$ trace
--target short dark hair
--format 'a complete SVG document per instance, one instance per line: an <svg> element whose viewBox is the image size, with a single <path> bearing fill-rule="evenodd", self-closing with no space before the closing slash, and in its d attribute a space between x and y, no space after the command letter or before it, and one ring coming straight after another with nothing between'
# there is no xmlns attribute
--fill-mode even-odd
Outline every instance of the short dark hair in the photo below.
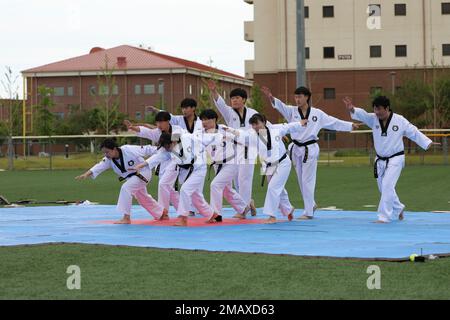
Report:
<svg viewBox="0 0 450 320"><path fill-rule="evenodd" d="M115 139L107 138L101 143L100 148L100 149L107 148L105 149L115 150L113 149L118 148L118 145Z"/></svg>
<svg viewBox="0 0 450 320"><path fill-rule="evenodd" d="M218 114L212 109L205 109L207 110L202 111L199 116L201 120L218 119Z"/></svg>
<svg viewBox="0 0 450 320"><path fill-rule="evenodd" d="M249 120L249 124L257 124L259 122L263 122L265 125L266 121L267 121L265 116L261 114L257 113L256 112Z"/></svg>
<svg viewBox="0 0 450 320"><path fill-rule="evenodd" d="M195 99L190 98L186 98L182 100L180 106L182 108L192 107L195 108L197 107L197 103Z"/></svg>
<svg viewBox="0 0 450 320"><path fill-rule="evenodd" d="M373 108L378 107L380 106L386 108L384 109L390 108L390 99L385 96L378 96L373 100L372 105Z"/></svg>
<svg viewBox="0 0 450 320"><path fill-rule="evenodd" d="M236 97L240 97L244 99L247 99L247 93L244 89L240 88L234 88L230 93L230 98Z"/></svg>
<svg viewBox="0 0 450 320"><path fill-rule="evenodd" d="M294 93L295 95L299 95L303 94L303 95L308 97L307 101L309 104L311 96L312 95L310 90L307 87L301 86L297 88Z"/></svg>
<svg viewBox="0 0 450 320"><path fill-rule="evenodd" d="M172 135L169 133L163 132L160 137L158 142L158 146L161 147L165 148L169 146L172 142Z"/></svg>
<svg viewBox="0 0 450 320"><path fill-rule="evenodd" d="M169 112L163 111L161 111L156 114L155 119L156 122L165 121L169 121L171 120L171 116Z"/></svg>

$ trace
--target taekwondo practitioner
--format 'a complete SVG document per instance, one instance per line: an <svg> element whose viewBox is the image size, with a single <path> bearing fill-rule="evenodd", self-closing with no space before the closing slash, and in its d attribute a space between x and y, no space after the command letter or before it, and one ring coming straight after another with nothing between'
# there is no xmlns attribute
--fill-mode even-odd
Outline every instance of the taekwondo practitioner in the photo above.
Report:
<svg viewBox="0 0 450 320"><path fill-rule="evenodd" d="M155 175L159 176L158 191L158 202L167 210L169 210L170 202L176 209L178 206L179 198L179 194L174 188L178 175L178 167L174 161L167 161L162 163L155 169ZM161 134L165 132L170 134L175 133L181 134L184 130L180 127L175 125L170 125L171 115L167 112L161 111L156 114L155 121L158 128L150 129L145 126L137 126L126 120L124 123L128 129L135 132L138 137L147 139L158 145Z"/></svg>
<svg viewBox="0 0 450 320"><path fill-rule="evenodd" d="M145 158L149 157L157 153L157 147L148 145L144 146L123 145L120 148L113 139L105 139L100 147L105 156L102 161L83 174L76 177L77 181L90 177L94 179L100 174L106 170L111 169L119 176L119 181L126 181L122 186L120 192L117 205L117 210L123 214L123 218L115 223L118 224L131 224L131 210L133 196L137 201L143 207L156 219L161 220L165 220L169 219L167 210L162 206L148 194L146 187L151 179L151 170L147 168L141 170L129 173L128 169L140 163L145 163Z"/></svg>
<svg viewBox="0 0 450 320"><path fill-rule="evenodd" d="M321 110L310 106L311 93L309 89L305 87L300 87L295 90L295 98L296 106L289 106L273 96L267 87L263 87L262 91L268 98L275 109L279 111L288 122L297 122L304 119L308 120L304 130L293 132L291 136L292 142L288 148L290 157L293 162L297 175L299 187L303 197L304 207L304 212L302 216L297 219L304 220L312 219L317 206L314 198L316 181L317 163L319 156L318 133L323 128L332 130L349 132L359 127L351 122L343 121L328 115Z"/></svg>
<svg viewBox="0 0 450 320"><path fill-rule="evenodd" d="M162 147L159 152L131 170L139 170L144 167L148 167L151 169L162 162L172 160L176 162L180 172L180 179L183 183L180 189L180 196L177 211L179 219L174 226L187 226L187 222L190 209L192 204L197 209L199 213L208 218L207 223L211 223L222 222L222 216L213 211L205 199L203 193L199 190L199 186L204 183L207 171L207 161L206 157L205 146L215 141L217 134L209 134L198 132L193 134L187 133L181 134L183 135L163 133L160 139L160 146Z"/></svg>
<svg viewBox="0 0 450 320"><path fill-rule="evenodd" d="M180 105L183 115L176 115L170 114L170 123L171 125L180 127L190 133L193 133L198 130L202 131L203 129L202 122L196 113L197 103L195 99L190 98L186 98L181 101ZM151 110L157 112L163 111L153 106L146 106ZM195 214L193 206L189 215L194 216ZM201 193L203 192L204 184L199 185Z"/></svg>
<svg viewBox="0 0 450 320"><path fill-rule="evenodd" d="M351 118L362 122L372 129L375 150L377 156L374 165L374 175L377 180L378 187L381 197L378 209L378 219L375 223L388 223L396 219L403 220L405 205L401 203L399 198L395 191L395 187L405 163L403 136L406 137L414 142L424 150L429 149L432 144L436 144L422 133L404 117L393 112L390 106L390 101L386 96L381 96L374 99L372 105L374 113L368 113L364 109L355 107L349 97L344 98L343 101L351 115Z"/></svg>
<svg viewBox="0 0 450 320"><path fill-rule="evenodd" d="M197 130L203 130L202 122L198 116L197 117L196 110L197 104L196 100L190 98L186 98L182 100L180 105L183 115L175 115L171 114L171 118L170 121L171 125L175 125L180 127L187 131L187 132L192 133ZM151 110L157 112L164 111L152 106L146 106Z"/></svg>
<svg viewBox="0 0 450 320"><path fill-rule="evenodd" d="M221 214L223 201L223 197L228 201L237 213L233 218L245 219L246 215L250 210L250 206L243 200L239 193L234 190L232 186L233 179L237 178L238 172L238 166L236 158L236 153L234 141L225 141L219 134L215 141L207 146L206 150L212 162L209 169L210 171L212 166L215 171L215 176L210 185L210 205L214 212ZM206 109L199 115L202 121L205 133L221 133L222 137L227 135L223 125L217 124L218 115L213 109Z"/></svg>
<svg viewBox="0 0 450 320"><path fill-rule="evenodd" d="M291 204L285 186L290 174L291 166L291 160L287 154L283 139L286 134L291 134L304 131L308 120L301 120L287 124L268 124L264 116L260 114L254 114L249 120L252 130L233 129L228 127L224 127L225 130L236 136L238 142L247 144L256 148L262 165L263 183L266 176L268 180L268 186L264 204L263 213L270 217L264 223L271 224L276 222L276 210L279 209L284 216L287 216L290 222L293 218L294 207Z"/></svg>
<svg viewBox="0 0 450 320"><path fill-rule="evenodd" d="M227 126L236 129L250 129L251 127L248 121L254 114L258 113L256 110L246 107L247 94L245 90L240 88L236 88L230 92L231 106L228 106L223 98L219 94L215 82L212 80L206 82L211 93L215 104L218 110L224 119ZM238 177L234 181L236 189L244 200L250 207L252 216L256 215L256 210L252 196L252 190L255 159L255 155L251 154L246 146L237 145L238 154L237 157L239 166L238 167Z"/></svg>

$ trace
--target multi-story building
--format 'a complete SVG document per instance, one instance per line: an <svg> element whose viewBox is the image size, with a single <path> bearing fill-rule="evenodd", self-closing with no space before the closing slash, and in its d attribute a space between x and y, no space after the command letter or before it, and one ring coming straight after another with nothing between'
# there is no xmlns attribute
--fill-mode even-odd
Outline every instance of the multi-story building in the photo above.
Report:
<svg viewBox="0 0 450 320"><path fill-rule="evenodd" d="M307 82L313 93L313 104L336 116L349 119L341 101L346 94L352 96L357 103L368 104L370 93L377 89L390 92L401 86L403 78L414 73L426 78L432 76L430 69L437 65L446 66L450 65L450 1L428 0L305 0L305 51ZM254 42L254 60L246 61L246 77L261 85L270 86L275 96L292 103L296 82L297 53L296 34L296 0L244 0L254 6L254 20L245 22L245 41ZM272 120L279 118L279 114L267 106L266 110Z"/></svg>
<svg viewBox="0 0 450 320"><path fill-rule="evenodd" d="M182 100L187 97L197 98L202 92L202 78L213 78L217 80L225 98L233 88L240 87L249 90L252 84L248 79L231 73L198 63L166 55L145 49L126 45L110 48L112 49L92 48L89 54L22 71L22 75L26 78L27 102L27 116L30 117L32 106L39 102L38 86L52 87L54 94L53 99L57 106L51 110L63 118L68 111L70 106L76 106L83 109L95 107L110 88L113 98L117 98L120 111L137 120L143 120L146 112L145 105L158 105L167 110L173 112ZM108 85L106 76L101 76L110 73L114 77L114 84Z"/></svg>

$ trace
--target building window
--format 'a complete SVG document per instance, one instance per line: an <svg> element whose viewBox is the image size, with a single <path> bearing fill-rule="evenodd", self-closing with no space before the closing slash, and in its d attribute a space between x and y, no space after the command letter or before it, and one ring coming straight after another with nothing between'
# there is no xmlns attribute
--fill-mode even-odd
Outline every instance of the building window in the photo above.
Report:
<svg viewBox="0 0 450 320"><path fill-rule="evenodd" d="M89 88L89 95L94 96L97 94L97 90L95 85L90 85Z"/></svg>
<svg viewBox="0 0 450 320"><path fill-rule="evenodd" d="M112 93L113 95L117 95L119 94L118 85L115 84L112 89Z"/></svg>
<svg viewBox="0 0 450 320"><path fill-rule="evenodd" d="M375 46L370 46L370 57L373 58L380 58L382 55L382 46L380 45L373 45Z"/></svg>
<svg viewBox="0 0 450 320"><path fill-rule="evenodd" d="M443 49L443 56L450 56L450 44L444 44L442 45Z"/></svg>
<svg viewBox="0 0 450 320"><path fill-rule="evenodd" d="M141 120L142 119L141 112L136 112L135 117L136 120Z"/></svg>
<svg viewBox="0 0 450 320"><path fill-rule="evenodd" d="M323 6L323 17L326 18L334 17L334 6Z"/></svg>
<svg viewBox="0 0 450 320"><path fill-rule="evenodd" d="M323 50L324 54L324 58L326 59L335 58L335 48L333 47L324 47Z"/></svg>
<svg viewBox="0 0 450 320"><path fill-rule="evenodd" d="M329 100L335 99L336 95L335 88L324 88L324 99Z"/></svg>
<svg viewBox="0 0 450 320"><path fill-rule="evenodd" d="M310 59L310 49L309 47L305 47L305 59Z"/></svg>
<svg viewBox="0 0 450 320"><path fill-rule="evenodd" d="M441 11L443 15L446 14L444 15L450 14L450 2L445 2L441 4Z"/></svg>
<svg viewBox="0 0 450 320"><path fill-rule="evenodd" d="M395 16L406 16L406 4L395 4L394 6Z"/></svg>
<svg viewBox="0 0 450 320"><path fill-rule="evenodd" d="M65 115L64 112L54 112L53 115L59 120L63 120Z"/></svg>
<svg viewBox="0 0 450 320"><path fill-rule="evenodd" d="M141 85L135 85L134 90L134 94L136 95L140 95L141 93Z"/></svg>
<svg viewBox="0 0 450 320"><path fill-rule="evenodd" d="M407 57L407 46L405 45L396 45L395 47L395 51L396 57Z"/></svg>
<svg viewBox="0 0 450 320"><path fill-rule="evenodd" d="M155 85L149 84L145 85L144 86L144 94L148 95L155 94Z"/></svg>
<svg viewBox="0 0 450 320"><path fill-rule="evenodd" d="M304 18L309 18L309 8L308 6L304 6Z"/></svg>
<svg viewBox="0 0 450 320"><path fill-rule="evenodd" d="M63 87L55 87L53 90L54 97L55 96L64 96L65 88Z"/></svg>
<svg viewBox="0 0 450 320"><path fill-rule="evenodd" d="M69 96L73 96L74 94L74 90L72 86L71 86L67 88L67 95Z"/></svg>
<svg viewBox="0 0 450 320"><path fill-rule="evenodd" d="M374 96L377 96L382 94L383 92L383 88L379 86L375 86L377 87L371 87L370 90L370 94Z"/></svg>

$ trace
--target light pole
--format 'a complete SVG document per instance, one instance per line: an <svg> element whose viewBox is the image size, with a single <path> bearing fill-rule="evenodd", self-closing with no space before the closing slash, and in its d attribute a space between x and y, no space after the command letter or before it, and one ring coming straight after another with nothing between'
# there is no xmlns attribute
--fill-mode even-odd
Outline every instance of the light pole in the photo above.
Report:
<svg viewBox="0 0 450 320"><path fill-rule="evenodd" d="M158 81L158 91L160 95L161 109L164 110L164 80L163 78L159 78Z"/></svg>
<svg viewBox="0 0 450 320"><path fill-rule="evenodd" d="M395 86L396 77L396 73L397 72L393 71L391 73L390 71L391 79L391 83L392 87L391 89L392 95L395 95L396 85Z"/></svg>
<svg viewBox="0 0 450 320"><path fill-rule="evenodd" d="M297 73L296 77L297 87L302 86L306 86L306 81L305 58L305 25L304 4L304 0L297 0L297 24L296 28L297 42Z"/></svg>

